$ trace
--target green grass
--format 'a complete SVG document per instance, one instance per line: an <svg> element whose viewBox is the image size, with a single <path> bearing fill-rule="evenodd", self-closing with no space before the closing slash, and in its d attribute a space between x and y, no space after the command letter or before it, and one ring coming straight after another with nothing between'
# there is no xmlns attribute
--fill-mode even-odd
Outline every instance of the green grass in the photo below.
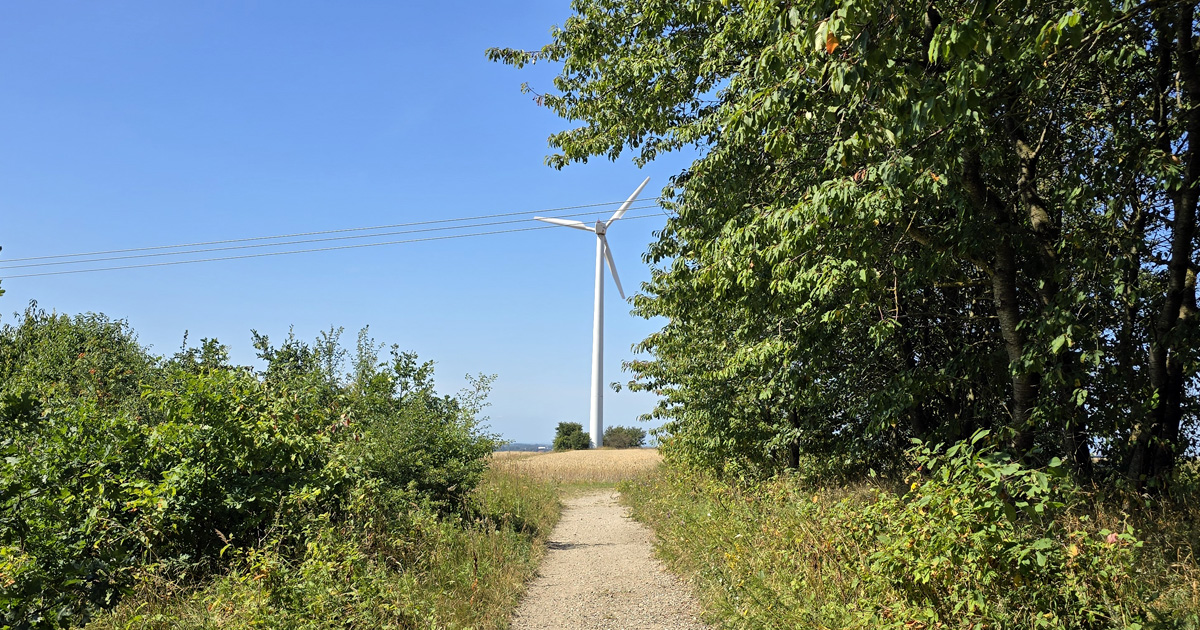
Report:
<svg viewBox="0 0 1200 630"><path fill-rule="evenodd" d="M441 517L416 505L402 513L387 515L368 531L350 531L326 519L318 519L303 551L292 554L268 544L244 550L233 562L233 569L196 585L179 584L153 574L145 575L137 592L87 626L92 630L131 628L237 628L394 628L503 629L541 558L545 539L559 518L560 506L554 485L501 471L491 471L471 498L470 517Z"/></svg>
<svg viewBox="0 0 1200 630"><path fill-rule="evenodd" d="M1193 553L1198 541L1195 507L1140 509L1136 517L1100 502L1064 507L1044 529L1060 548L1043 567L1031 559L1030 565L1045 576L1039 584L1023 580L1010 554L971 544L972 531L980 531L980 523L957 515L965 507L960 495L945 491L943 503L920 499L936 489L929 482L906 493L865 483L818 487L789 477L764 483L731 482L665 467L621 486L624 501L632 507L634 516L657 531L657 551L672 570L691 579L714 627L755 629L770 628L1049 628L1200 627L1200 568ZM974 558L938 565L946 540L977 553ZM1023 526L1002 528L1000 550L1016 549ZM887 572L900 558L912 573ZM1109 531L1127 532L1133 530L1114 543L1105 542ZM958 600L937 600L953 590ZM937 593L922 592L923 586L936 586Z"/></svg>

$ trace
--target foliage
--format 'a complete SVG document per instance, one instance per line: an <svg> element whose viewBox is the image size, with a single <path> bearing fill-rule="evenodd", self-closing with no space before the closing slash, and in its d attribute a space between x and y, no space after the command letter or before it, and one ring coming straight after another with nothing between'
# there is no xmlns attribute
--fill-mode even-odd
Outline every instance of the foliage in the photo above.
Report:
<svg viewBox="0 0 1200 630"><path fill-rule="evenodd" d="M870 571L897 586L914 606L913 615L932 625L938 620L972 618L987 626L1014 624L1029 627L1094 627L1119 621L1124 628L1144 614L1138 612L1135 556L1143 544L1128 524L1119 532L1091 527L1086 518L1076 523L1064 518L1066 505L1082 501L1077 489L1071 485L1057 460L1044 470L1028 469L989 448L974 448L988 433L979 431L970 442L957 443L944 451L924 445L911 452L921 472L903 497L885 494L864 513L864 529L878 538L870 562Z"/></svg>
<svg viewBox="0 0 1200 630"><path fill-rule="evenodd" d="M584 432L581 423L561 422L557 425L553 446L554 451L578 450L590 448L591 444L590 437Z"/></svg>
<svg viewBox="0 0 1200 630"><path fill-rule="evenodd" d="M466 496L464 513L446 518L412 503L395 512L365 495L355 501L353 527L321 517L308 522L307 544L301 554L290 553L276 541L239 552L230 571L194 590L151 576L132 597L88 626L94 630L125 628L250 628L263 626L297 628L502 628L540 559L540 543L548 536L560 513L553 486L510 474L488 472L478 489Z"/></svg>
<svg viewBox="0 0 1200 630"><path fill-rule="evenodd" d="M611 426L605 429L602 440L604 446L618 449L631 448L639 448L643 446L646 436L646 430L636 427Z"/></svg>
<svg viewBox="0 0 1200 630"><path fill-rule="evenodd" d="M668 323L640 345L652 357L632 362L637 388L660 393L664 454L691 465L762 477L811 455L835 466L833 473L900 472L909 438L951 443L990 428L1014 455L1040 465L1059 456L1077 476L1093 476L1093 456L1103 455L1097 479L1123 477L1136 486L1161 486L1196 434L1197 356L1194 275L1196 215L1200 189L1200 146L1188 130L1200 128L1200 86L1192 3L1079 0L893 3L879 0L573 1L574 13L540 50L491 49L488 57L515 66L554 61L562 70L537 101L577 126L550 136L552 167L629 153L641 165L668 151L691 149L699 156L662 193L673 215L646 256L657 268L634 308Z"/></svg>
<svg viewBox="0 0 1200 630"><path fill-rule="evenodd" d="M363 333L353 376L341 373L340 331L330 330L310 346L291 337L278 349L256 334L256 344L268 367L261 374L229 364L227 350L213 339L163 360L141 349L126 325L95 314L73 318L44 312L31 305L17 324L0 329L0 580L0 626L19 628L59 627L87 621L97 609L111 607L147 574L170 580L192 580L227 566L231 558L263 553L292 564L319 538L362 525L362 502L400 514L415 504L435 520L466 511L465 499L480 482L495 441L478 423L489 379L482 377L457 398L435 394L431 365L394 349L392 363L378 361L375 344Z"/></svg>
<svg viewBox="0 0 1200 630"><path fill-rule="evenodd" d="M136 336L125 322L110 320L102 315L85 314L74 317L43 311L32 301L15 325L6 325L0 335L0 381L8 392L27 392L34 397L92 400L105 409L120 407L135 411L140 410L140 383L150 377L154 361L137 342Z"/></svg>
<svg viewBox="0 0 1200 630"><path fill-rule="evenodd" d="M793 474L766 481L734 481L670 466L620 487L636 518L650 524L657 532L660 551L670 565L695 581L708 614L723 627L734 628L1034 628L1081 628L1192 627L1200 622L1200 602L1192 588L1200 567L1188 551L1196 542L1191 512L1168 509L1146 513L1143 520L1129 521L1116 506L1084 493L1064 473L1023 467L979 443L962 442L943 451L922 445L909 453L920 469L903 489L857 482L819 487ZM1152 529L1159 529L1154 544L1138 540Z"/></svg>

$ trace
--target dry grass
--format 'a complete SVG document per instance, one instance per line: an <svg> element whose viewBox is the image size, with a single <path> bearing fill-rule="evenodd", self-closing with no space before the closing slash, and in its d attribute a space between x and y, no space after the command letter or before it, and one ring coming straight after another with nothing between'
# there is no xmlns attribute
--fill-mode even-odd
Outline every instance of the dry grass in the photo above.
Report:
<svg viewBox="0 0 1200 630"><path fill-rule="evenodd" d="M492 456L493 460L505 460L522 459L548 453L545 451L493 451Z"/></svg>
<svg viewBox="0 0 1200 630"><path fill-rule="evenodd" d="M551 481L566 485L605 485L627 480L656 468L662 461L657 449L600 449L545 453L529 453L500 452L493 454L493 468L509 471L537 480Z"/></svg>
<svg viewBox="0 0 1200 630"><path fill-rule="evenodd" d="M669 567L693 581L714 621L729 628L943 628L929 619L940 615L953 628L1130 628L1140 619L1143 628L1200 629L1200 502L1190 501L1174 507L1147 502L1128 513L1120 496L1070 504L1042 534L1055 545L1070 546L1060 558L1075 558L1051 567L1030 583L996 572L988 583L977 577L1013 561L1003 545L985 546L970 534L980 516L957 518L958 512L920 509L930 527L909 521L891 493L877 495L875 483L853 482L817 487L797 476L783 476L769 482L751 483L665 468L620 487L624 502L632 507L634 518L651 526L657 534L656 550ZM936 553L967 559L940 573L925 571L939 587L937 597L977 598L985 604L948 613L934 608L936 600L904 581L912 575L879 572L880 560L904 557L908 567L929 566ZM943 543L926 547L909 543L908 551L889 549L883 535L928 541L936 529L958 532L965 554ZM1122 532L1128 525L1144 543L1128 556L1118 555L1122 544L1101 543L1109 531ZM1035 521L1022 521L1023 530L1000 529L1011 548L1036 538ZM1083 608L1102 611L1087 619Z"/></svg>

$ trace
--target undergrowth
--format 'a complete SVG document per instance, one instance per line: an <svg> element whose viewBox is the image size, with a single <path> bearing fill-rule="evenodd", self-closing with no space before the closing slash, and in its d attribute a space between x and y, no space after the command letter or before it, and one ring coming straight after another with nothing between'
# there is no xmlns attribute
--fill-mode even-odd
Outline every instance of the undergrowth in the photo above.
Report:
<svg viewBox="0 0 1200 630"><path fill-rule="evenodd" d="M659 552L674 569L694 579L711 618L729 628L1200 628L1200 571L1194 553L1198 543L1194 502L1100 496L1077 487L1054 461L1047 468L1029 469L972 442L945 449L922 446L910 452L913 474L902 484L871 479L825 486L792 474L761 482L727 479L667 466L621 487L635 517L657 530Z"/></svg>
<svg viewBox="0 0 1200 630"><path fill-rule="evenodd" d="M440 515L416 503L361 506L377 515L370 524L356 531L317 515L309 525L309 540L303 553L293 555L274 541L240 552L229 571L196 585L180 584L157 574L144 575L139 588L116 608L87 626L90 630L200 628L414 628L481 629L505 628L526 582L538 566L545 538L558 520L559 508L554 485L492 470L469 499L466 515Z"/></svg>
<svg viewBox="0 0 1200 630"><path fill-rule="evenodd" d="M557 516L554 487L488 469L498 438L487 431L482 414L491 377L468 378L468 387L453 396L437 393L432 364L394 346L387 352L362 330L350 368L336 328L309 344L290 336L279 346L254 333L262 370L231 364L226 346L208 338L167 358L151 355L126 324L100 315L64 316L31 307L13 324L0 327L0 630L49 630L84 626L190 628L501 627L531 566L537 543Z"/></svg>

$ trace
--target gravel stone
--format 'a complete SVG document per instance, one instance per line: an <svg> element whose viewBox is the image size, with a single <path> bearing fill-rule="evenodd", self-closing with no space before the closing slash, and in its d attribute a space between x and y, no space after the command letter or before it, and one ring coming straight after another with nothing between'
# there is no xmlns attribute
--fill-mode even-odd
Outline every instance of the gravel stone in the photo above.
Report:
<svg viewBox="0 0 1200 630"><path fill-rule="evenodd" d="M668 572L652 555L653 533L646 527L630 518L627 509L618 504L616 492L604 491L584 495L566 501L563 516L550 537L547 554L512 621L512 630L608 630L612 629L663 630L707 630L709 626L698 621L699 608L685 584Z"/></svg>

